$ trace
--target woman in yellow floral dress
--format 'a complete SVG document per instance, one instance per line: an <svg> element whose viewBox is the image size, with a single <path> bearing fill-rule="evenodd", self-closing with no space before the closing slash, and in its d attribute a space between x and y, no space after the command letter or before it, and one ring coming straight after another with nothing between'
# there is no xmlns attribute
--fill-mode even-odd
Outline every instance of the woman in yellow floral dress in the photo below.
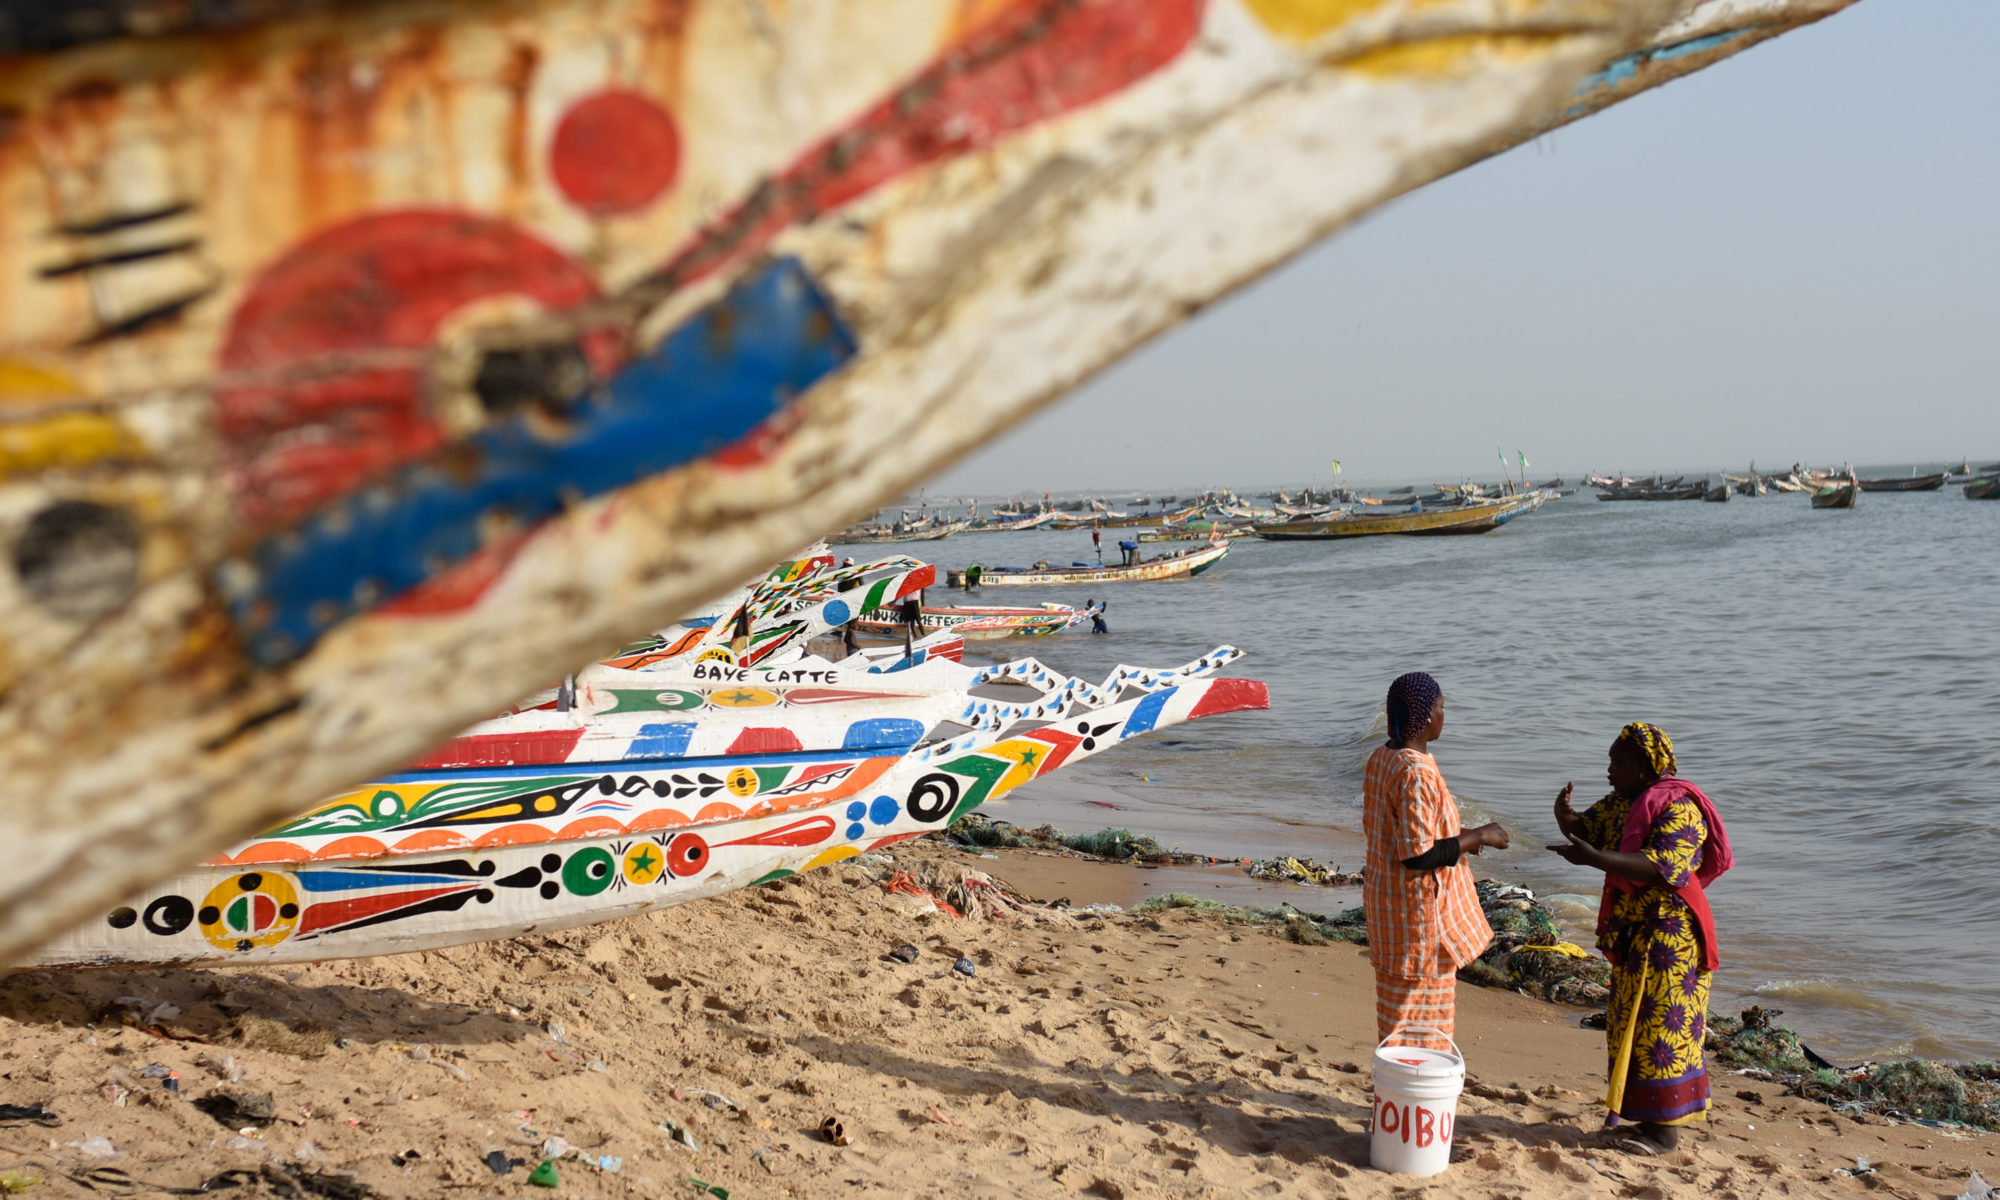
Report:
<svg viewBox="0 0 2000 1200"><path fill-rule="evenodd" d="M1606 872L1597 943L1614 966L1607 1022L1611 1124L1636 1123L1639 1151L1671 1149L1678 1145L1680 1125L1706 1118L1710 1090L1703 1051L1711 973L1718 964L1715 930L1704 888L1733 864L1726 833L1710 800L1697 788L1678 778L1671 740L1653 725L1626 725L1611 748L1607 776L1613 791L1579 816L1569 805L1573 784L1561 790L1554 813L1567 842L1550 847L1567 860Z"/></svg>

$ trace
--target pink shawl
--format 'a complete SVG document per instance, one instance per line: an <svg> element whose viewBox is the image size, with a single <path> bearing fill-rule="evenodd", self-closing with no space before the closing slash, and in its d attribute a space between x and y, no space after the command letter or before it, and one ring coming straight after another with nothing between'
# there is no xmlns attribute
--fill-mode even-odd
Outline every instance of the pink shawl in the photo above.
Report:
<svg viewBox="0 0 2000 1200"><path fill-rule="evenodd" d="M1660 778L1632 803L1616 850L1626 853L1638 853L1644 846L1652 826L1672 803L1685 797L1697 804L1708 830L1697 873L1685 886L1674 890L1693 911L1702 934L1705 964L1712 971L1719 963L1713 918L1705 897L1705 888L1735 864L1726 830L1712 802L1697 787L1677 777L1669 776ZM1641 891L1648 885L1607 873L1598 924L1599 935L1609 935L1613 905L1616 895Z"/></svg>

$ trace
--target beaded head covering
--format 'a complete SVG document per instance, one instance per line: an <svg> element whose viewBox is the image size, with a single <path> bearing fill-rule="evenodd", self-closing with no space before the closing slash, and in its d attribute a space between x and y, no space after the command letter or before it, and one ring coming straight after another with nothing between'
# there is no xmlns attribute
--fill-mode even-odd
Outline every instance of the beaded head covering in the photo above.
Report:
<svg viewBox="0 0 2000 1200"><path fill-rule="evenodd" d="M1426 727L1441 697L1441 689L1433 677L1424 672L1413 672L1398 677L1389 687L1386 704L1389 739L1395 742L1407 742L1409 735L1421 733Z"/></svg>

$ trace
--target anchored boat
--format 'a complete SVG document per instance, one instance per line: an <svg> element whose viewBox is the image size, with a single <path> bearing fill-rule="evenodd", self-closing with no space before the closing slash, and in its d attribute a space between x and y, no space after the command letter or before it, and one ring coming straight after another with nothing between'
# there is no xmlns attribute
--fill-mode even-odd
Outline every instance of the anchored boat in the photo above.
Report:
<svg viewBox="0 0 2000 1200"><path fill-rule="evenodd" d="M1860 490L1870 492L1920 492L1941 490L1946 482L1946 473L1940 472L1919 476L1915 475L1905 478L1864 478L1857 481Z"/></svg>
<svg viewBox="0 0 2000 1200"><path fill-rule="evenodd" d="M1142 559L1136 556L1137 543L1125 547L1127 561L1116 564L1074 564L1064 567L1041 563L1026 568L985 568L980 578L981 586L1008 586L1094 584L1163 580L1190 577L1205 572L1227 555L1230 542L1217 541L1197 549ZM953 570L947 573L947 585L964 586L964 571Z"/></svg>
<svg viewBox="0 0 2000 1200"><path fill-rule="evenodd" d="M1326 518L1259 524L1253 527L1258 537L1273 540L1323 540L1376 535L1446 535L1485 533L1545 504L1547 497L1539 493L1529 493L1506 501L1473 503L1448 508L1393 512L1359 512Z"/></svg>

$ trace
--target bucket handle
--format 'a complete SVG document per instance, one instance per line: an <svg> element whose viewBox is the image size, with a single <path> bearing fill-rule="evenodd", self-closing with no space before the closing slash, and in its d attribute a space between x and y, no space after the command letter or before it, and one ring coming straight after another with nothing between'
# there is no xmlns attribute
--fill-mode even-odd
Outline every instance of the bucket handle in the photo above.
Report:
<svg viewBox="0 0 2000 1200"><path fill-rule="evenodd" d="M1462 1051L1455 1040L1438 1027L1432 1025L1415 1023L1407 1023L1394 1026L1389 1034L1379 1041L1375 1050L1379 1051L1400 1033L1408 1032L1433 1034L1449 1043L1454 1054L1462 1064L1465 1060Z"/></svg>

